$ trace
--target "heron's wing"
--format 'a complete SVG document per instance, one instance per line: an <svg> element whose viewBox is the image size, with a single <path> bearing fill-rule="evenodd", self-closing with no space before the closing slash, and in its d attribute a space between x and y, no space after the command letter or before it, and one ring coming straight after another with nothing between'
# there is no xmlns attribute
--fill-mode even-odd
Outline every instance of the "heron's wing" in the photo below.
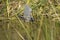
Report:
<svg viewBox="0 0 60 40"><path fill-rule="evenodd" d="M24 14L24 16L30 16L31 14L32 9L27 5L25 5Z"/></svg>
<svg viewBox="0 0 60 40"><path fill-rule="evenodd" d="M31 19L31 15L32 9L27 5L25 5L24 12L24 17L26 20L24 21L29 22Z"/></svg>

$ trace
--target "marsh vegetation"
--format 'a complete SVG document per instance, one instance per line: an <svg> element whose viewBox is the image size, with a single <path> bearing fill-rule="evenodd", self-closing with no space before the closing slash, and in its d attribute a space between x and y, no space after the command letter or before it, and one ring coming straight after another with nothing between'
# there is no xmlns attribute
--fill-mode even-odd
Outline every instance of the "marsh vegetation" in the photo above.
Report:
<svg viewBox="0 0 60 40"><path fill-rule="evenodd" d="M60 40L60 0L0 0L0 40ZM32 15L34 19L33 23L32 21L26 22L25 22L23 18L22 20L19 16L23 15L24 11L23 13L25 4L28 4L32 10L31 17Z"/></svg>

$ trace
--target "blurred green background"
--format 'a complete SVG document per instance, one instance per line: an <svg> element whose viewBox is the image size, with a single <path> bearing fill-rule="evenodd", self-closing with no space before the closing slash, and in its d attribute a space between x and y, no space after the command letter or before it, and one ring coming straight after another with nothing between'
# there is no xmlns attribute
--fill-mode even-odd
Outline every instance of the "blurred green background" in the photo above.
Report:
<svg viewBox="0 0 60 40"><path fill-rule="evenodd" d="M60 30L59 32L60 28L60 0L0 0L0 40L60 40ZM32 11L32 12L31 16L32 15L34 19L34 22L24 22L24 20L23 20L17 16L19 15L23 15L24 5L27 4L31 7Z"/></svg>

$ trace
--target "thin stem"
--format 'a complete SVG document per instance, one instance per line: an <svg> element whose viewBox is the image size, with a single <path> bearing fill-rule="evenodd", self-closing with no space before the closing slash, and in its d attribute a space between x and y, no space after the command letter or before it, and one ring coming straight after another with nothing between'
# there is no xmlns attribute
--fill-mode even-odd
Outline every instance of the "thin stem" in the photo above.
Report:
<svg viewBox="0 0 60 40"><path fill-rule="evenodd" d="M18 17L16 14L16 16L19 22L22 26L26 32L28 36L30 39L31 40L32 40L31 35L30 37L29 33L22 22Z"/></svg>
<svg viewBox="0 0 60 40"><path fill-rule="evenodd" d="M18 35L24 40L26 40L24 38L19 32L16 28L14 28Z"/></svg>

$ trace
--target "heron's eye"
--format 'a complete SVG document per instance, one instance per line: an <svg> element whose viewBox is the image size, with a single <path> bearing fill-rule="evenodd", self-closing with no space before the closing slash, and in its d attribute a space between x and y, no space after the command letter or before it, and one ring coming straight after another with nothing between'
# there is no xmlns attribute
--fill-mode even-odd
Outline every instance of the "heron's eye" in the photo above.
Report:
<svg viewBox="0 0 60 40"><path fill-rule="evenodd" d="M32 18L29 20L33 22L34 20L34 18Z"/></svg>

